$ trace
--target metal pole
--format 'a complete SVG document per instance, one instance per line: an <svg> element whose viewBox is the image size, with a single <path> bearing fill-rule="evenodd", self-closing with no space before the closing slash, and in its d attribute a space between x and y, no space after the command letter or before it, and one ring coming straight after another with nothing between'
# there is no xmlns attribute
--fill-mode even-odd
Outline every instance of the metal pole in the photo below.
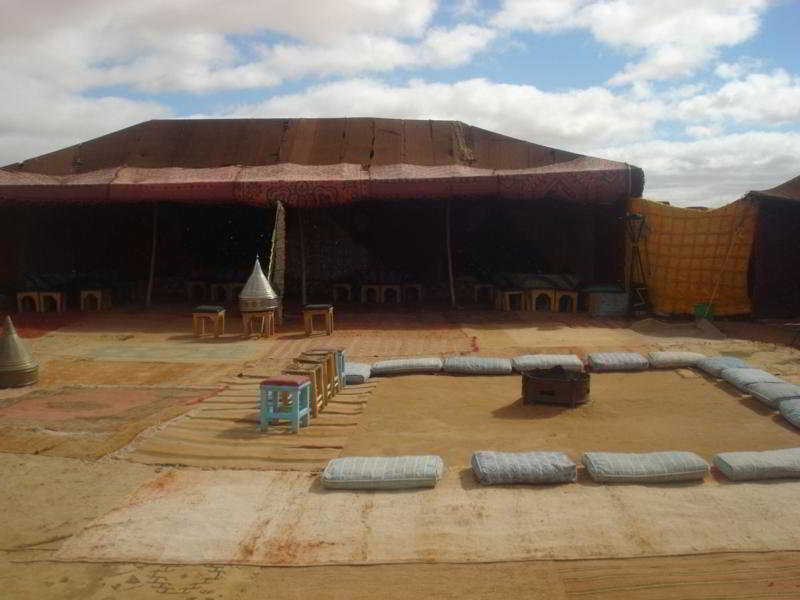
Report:
<svg viewBox="0 0 800 600"><path fill-rule="evenodd" d="M158 203L153 203L152 228L152 241L151 248L150 267L148 285L146 294L145 305L148 309L151 306L155 267L156 253L157 236L158 222L157 218L158 214Z"/></svg>
<svg viewBox="0 0 800 600"><path fill-rule="evenodd" d="M451 229L450 206L450 199L446 199L445 208L446 248L447 254L447 259L449 282L450 298L452 307L456 308L456 301L454 287L454 282L452 261L451 242Z"/></svg>
<svg viewBox="0 0 800 600"><path fill-rule="evenodd" d="M303 306L307 305L306 272L306 262L304 238L303 217L303 209L298 208L299 237L300 245L301 275L301 301Z"/></svg>

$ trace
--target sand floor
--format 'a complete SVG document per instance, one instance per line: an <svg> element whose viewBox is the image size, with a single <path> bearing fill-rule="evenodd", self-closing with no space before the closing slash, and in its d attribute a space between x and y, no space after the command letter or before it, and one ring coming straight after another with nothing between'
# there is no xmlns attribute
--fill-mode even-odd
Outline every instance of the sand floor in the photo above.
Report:
<svg viewBox="0 0 800 600"><path fill-rule="evenodd" d="M190 599L311 598L521 598L653 600L657 599L800 598L800 553L791 551L749 552L718 552L685 556L582 560L532 560L495 563L293 567L60 562L52 557L93 523L128 503L134 493L174 468L111 457L138 435L133 431L131 438L98 450L93 461L34 455L38 447L12 444L0 458L4 481L0 494L5 526L0 529L0 588L8 598L145 599L161 596ZM594 379L595 402L580 414L531 417L527 409L516 404L518 390L509 377L486 381L494 393L479 402L467 378L436 378L426 397L412 378L384 380L376 387L356 428L343 445L343 453L435 447L455 469L464 465L475 446L511 449L554 440L574 456L596 443L628 450L665 440L708 457L724 441L726 450L797 445L794 433L749 399L688 372L632 380L635 390L618 398L611 394L615 375ZM486 311L439 312L427 309L399 314L378 310L341 314L342 335L335 339L318 338L309 343L344 341L351 344L351 358L369 361L397 356L470 352L504 357L527 352L676 349L733 354L800 384L800 351L785 346L793 334L767 323L717 322L726 338L683 327L633 327L626 320L594 320L582 315L540 315ZM237 375L276 372L297 348L305 348L296 314L280 330L282 342L244 342L242 353L234 319L225 340L197 342L189 338L190 322L181 308L164 312L81 315L51 325L32 323L29 344L43 368L38 390L57 390L69 386L147 386L183 388L224 385ZM666 420L647 417L650 405L635 395L652 390L672 408ZM3 433L41 433L47 422L15 423L0 417ZM167 411L155 414L153 431L174 421ZM0 390L0 401L18 398L31 390ZM711 478L697 489L734 488ZM370 432L391 431L390 435L370 443ZM455 402L460 421L448 417ZM562 425L545 434L548 422Z"/></svg>

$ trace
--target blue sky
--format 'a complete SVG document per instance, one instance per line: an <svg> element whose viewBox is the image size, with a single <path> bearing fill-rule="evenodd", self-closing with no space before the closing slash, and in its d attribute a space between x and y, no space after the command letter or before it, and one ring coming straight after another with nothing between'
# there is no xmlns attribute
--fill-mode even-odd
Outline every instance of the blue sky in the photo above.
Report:
<svg viewBox="0 0 800 600"><path fill-rule="evenodd" d="M734 200L750 189L768 188L800 173L800 4L797 0L511 0L438 2L434 0L228 0L224 3L196 0L41 1L0 0L5 18L0 24L0 50L6 58L0 77L7 95L0 107L0 164L9 163L88 139L151 118L228 117L373 116L454 119L538 143L630 162L646 169L646 196L680 205L718 205Z"/></svg>

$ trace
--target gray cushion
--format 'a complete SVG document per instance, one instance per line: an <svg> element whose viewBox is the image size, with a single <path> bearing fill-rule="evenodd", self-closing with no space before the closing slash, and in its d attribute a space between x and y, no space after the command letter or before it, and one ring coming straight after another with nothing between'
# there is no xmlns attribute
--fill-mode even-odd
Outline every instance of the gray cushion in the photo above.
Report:
<svg viewBox="0 0 800 600"><path fill-rule="evenodd" d="M513 453L486 451L480 451L473 454L471 460L472 470L480 483L486 485L524 483L536 484L574 482L577 477L577 468L575 463L565 454L561 452L535 452Z"/></svg>
<svg viewBox="0 0 800 600"><path fill-rule="evenodd" d="M420 373L420 374L433 373L437 373L441 371L443 366L443 362L441 358L430 357L432 358L421 357L417 358L399 359L379 361L373 364L371 368L371 372L372 376L379 376Z"/></svg>
<svg viewBox="0 0 800 600"><path fill-rule="evenodd" d="M735 481L739 481L784 478L800 478L800 448L785 449L755 452L733 452L721 453L714 456L713 461L716 467L728 478Z"/></svg>
<svg viewBox="0 0 800 600"><path fill-rule="evenodd" d="M321 476L323 487L336 489L398 489L424 487L434 487L442 475L444 464L441 457L433 455L418 455L420 456L360 457L346 457L333 459L328 463Z"/></svg>
<svg viewBox="0 0 800 600"><path fill-rule="evenodd" d="M559 366L569 371L583 371L583 364L579 357L575 355L541 354L536 354L532 355L524 355L518 356L512 359L512 366L515 371L520 372L537 369L548 369Z"/></svg>
<svg viewBox="0 0 800 600"><path fill-rule="evenodd" d="M451 357L444 360L443 370L448 373L455 374L498 375L512 374L512 365L510 359L473 356L460 356L458 357Z"/></svg>
<svg viewBox="0 0 800 600"><path fill-rule="evenodd" d="M697 362L706 358L705 355L699 353L680 351L658 351L648 353L647 357L652 368L661 369L665 369L686 368L695 366Z"/></svg>
<svg viewBox="0 0 800 600"><path fill-rule="evenodd" d="M783 400L796 399L800 399L800 386L798 385L786 382L764 382L760 383L755 383L747 386L747 392L771 408L777 409Z"/></svg>
<svg viewBox="0 0 800 600"><path fill-rule="evenodd" d="M361 363L347 362L345 365L345 381L347 385L354 385L363 383L371 376L371 367L369 364Z"/></svg>
<svg viewBox="0 0 800 600"><path fill-rule="evenodd" d="M760 383L784 383L780 378L763 370L754 368L729 368L723 370L720 374L720 378L741 390L746 392L750 385Z"/></svg>
<svg viewBox="0 0 800 600"><path fill-rule="evenodd" d="M644 356L638 353L626 352L597 352L588 354L588 362L589 366L592 371L619 371L644 370L649 368L649 362Z"/></svg>
<svg viewBox="0 0 800 600"><path fill-rule="evenodd" d="M586 452L582 460L594 482L674 482L698 480L703 478L708 471L709 465L699 456L690 452L669 451L638 454L626 453Z"/></svg>
<svg viewBox="0 0 800 600"><path fill-rule="evenodd" d="M778 407L782 416L794 426L800 428L800 399L791 398L780 401Z"/></svg>
<svg viewBox="0 0 800 600"><path fill-rule="evenodd" d="M723 370L731 368L747 368L751 367L748 363L736 357L728 356L720 356L703 359L697 362L696 367L707 374L718 378Z"/></svg>

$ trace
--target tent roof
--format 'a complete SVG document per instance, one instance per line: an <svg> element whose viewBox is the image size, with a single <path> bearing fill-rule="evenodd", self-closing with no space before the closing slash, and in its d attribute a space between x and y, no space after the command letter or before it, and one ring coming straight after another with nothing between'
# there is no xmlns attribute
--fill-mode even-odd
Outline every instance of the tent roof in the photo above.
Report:
<svg viewBox="0 0 800 600"><path fill-rule="evenodd" d="M757 198L763 200L787 200L800 202L800 176L797 176L777 186L766 190L754 191L749 192L748 196Z"/></svg>
<svg viewBox="0 0 800 600"><path fill-rule="evenodd" d="M152 120L76 145L10 165L0 171L0 200L108 202L113 201L234 201L261 204L280 199L297 206L333 204L376 198L483 196L534 198L549 196L596 202L612 202L622 197L641 195L644 178L641 169L623 163L580 155L511 138L455 121L404 120L368 118L260 119Z"/></svg>

